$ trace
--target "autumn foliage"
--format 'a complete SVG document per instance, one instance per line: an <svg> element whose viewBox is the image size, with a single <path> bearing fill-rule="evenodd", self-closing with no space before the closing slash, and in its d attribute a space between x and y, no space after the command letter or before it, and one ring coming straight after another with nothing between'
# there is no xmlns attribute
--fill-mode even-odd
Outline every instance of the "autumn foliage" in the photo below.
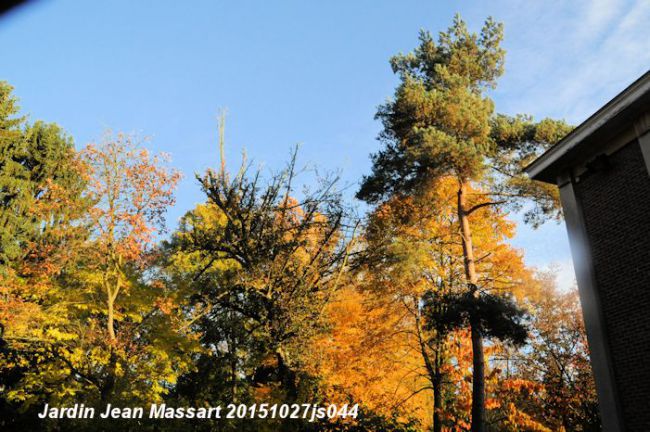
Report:
<svg viewBox="0 0 650 432"><path fill-rule="evenodd" d="M383 149L373 156L373 172L363 180L358 196L370 204L366 215L358 217L345 200L335 176L316 177L303 189L294 151L286 167L268 176L244 161L237 173L226 170L223 129L218 167L195 175L205 198L168 230L164 215L175 204L174 191L182 175L170 166L169 157L148 151L146 141L132 135L108 132L100 142L78 149L58 125L25 122L8 85L0 82L0 430L42 430L447 431L599 431L599 421L585 333L576 292L556 288L554 273L526 266L523 251L511 246L517 228L511 213L524 209L526 221L536 225L558 215L557 192L522 177L519 168L569 129L564 122L498 115L487 93L503 70L502 28L490 19L478 36L458 17L437 42L425 31L415 52L394 57L391 63L400 80L394 99L379 108ZM314 421L270 419L97 423L83 420L39 422L35 414L44 405L144 405L156 402L176 406L206 407L234 403L359 404L358 418Z"/></svg>

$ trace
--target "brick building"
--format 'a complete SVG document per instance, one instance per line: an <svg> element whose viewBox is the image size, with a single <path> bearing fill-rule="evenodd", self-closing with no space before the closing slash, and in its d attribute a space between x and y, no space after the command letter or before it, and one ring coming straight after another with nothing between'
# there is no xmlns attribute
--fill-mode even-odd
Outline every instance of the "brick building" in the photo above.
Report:
<svg viewBox="0 0 650 432"><path fill-rule="evenodd" d="M534 179L558 185L566 223L584 316L604 431L650 431L650 70L531 164L525 171Z"/></svg>

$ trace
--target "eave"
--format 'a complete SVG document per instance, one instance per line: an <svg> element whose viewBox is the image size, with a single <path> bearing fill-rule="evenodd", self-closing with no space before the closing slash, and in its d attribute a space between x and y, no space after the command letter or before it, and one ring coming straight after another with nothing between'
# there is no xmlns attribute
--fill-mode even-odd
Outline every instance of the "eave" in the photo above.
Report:
<svg viewBox="0 0 650 432"><path fill-rule="evenodd" d="M596 156L601 149L611 140L630 127L639 116L650 110L650 70L643 75L573 130L555 145L549 149L528 166L525 168L525 172L533 179L549 183L556 183L559 176L578 164L583 163Z"/></svg>

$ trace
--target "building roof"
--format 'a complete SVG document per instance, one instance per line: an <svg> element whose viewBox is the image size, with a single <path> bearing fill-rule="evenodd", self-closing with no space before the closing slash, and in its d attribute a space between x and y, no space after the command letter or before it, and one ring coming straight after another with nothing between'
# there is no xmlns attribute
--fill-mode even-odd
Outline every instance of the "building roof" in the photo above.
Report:
<svg viewBox="0 0 650 432"><path fill-rule="evenodd" d="M555 145L550 148L527 167L525 171L531 178L550 183L556 183L558 176L567 169L579 164L586 162L597 154L600 148L604 146L611 140L627 128L642 114L650 110L650 69L638 79L573 130Z"/></svg>

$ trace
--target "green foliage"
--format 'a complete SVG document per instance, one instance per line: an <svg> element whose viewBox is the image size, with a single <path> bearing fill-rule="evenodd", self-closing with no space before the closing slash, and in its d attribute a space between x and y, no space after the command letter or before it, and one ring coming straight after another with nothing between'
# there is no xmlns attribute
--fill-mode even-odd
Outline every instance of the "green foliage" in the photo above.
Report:
<svg viewBox="0 0 650 432"><path fill-rule="evenodd" d="M5 265L12 259L19 255L21 239L27 235L32 227L32 223L27 216L29 205L28 187L30 174L28 169L24 167L22 161L29 155L23 137L23 118L15 117L18 112L16 99L11 95L12 87L4 82L0 82L0 221L0 225L4 228L0 233L0 265Z"/></svg>
<svg viewBox="0 0 650 432"><path fill-rule="evenodd" d="M67 297L61 289L64 274L71 269L71 255L88 234L79 219L88 206L81 195L86 183L81 166L71 140L58 126L38 121L31 125L25 123L23 117L16 117L18 110L9 85L0 82L0 227L0 292L2 296L0 308L0 384L3 388L2 399L3 425L25 422L20 416L46 396L66 399L79 390L79 384L70 383L68 374L61 363L57 365L54 360L64 352L61 343L75 339L75 332L68 324L67 314L71 307L70 299L77 294L70 290ZM52 388L44 377L70 384L64 388Z"/></svg>
<svg viewBox="0 0 650 432"><path fill-rule="evenodd" d="M449 175L468 180L480 178L485 169L485 159L493 150L490 134L490 120L494 109L492 101L482 93L485 89L494 86L503 69L504 50L499 46L502 39L502 26L488 18L480 36L469 32L464 22L457 15L453 24L446 32L441 33L437 45L428 32L420 32L420 44L413 53L393 57L390 64L401 79L393 100L380 107L376 117L382 121L384 129L380 137L387 147L373 157L373 174L364 178L358 197L373 203L393 192L412 192L432 178Z"/></svg>
<svg viewBox="0 0 650 432"><path fill-rule="evenodd" d="M469 342L460 330L469 326L485 336L521 346L531 325L531 341L518 352L527 358L516 372L527 388L543 388L543 397L500 386L502 406L493 415L543 412L537 423L584 431L598 423L584 335L579 323L559 311L566 309L576 316L575 302L555 296L534 306L530 317L507 295L494 293L527 278L520 256L503 245L513 228L499 206L526 210L525 220L535 225L559 214L556 188L531 182L520 170L571 129L563 122L497 114L489 96L503 70L502 26L489 18L479 34L471 33L458 15L450 28L436 39L424 31L414 52L393 57L390 64L400 79L394 98L378 109L384 148L373 156L373 173L365 178L357 197L380 205L369 217L363 252L353 245L357 228L345 224L346 212L334 178L319 179L317 189L296 193L295 152L286 168L265 181L259 172L251 172L245 164L233 178L225 171L222 123L221 169L196 176L207 199L185 215L170 240L158 246L153 232L161 233L179 174L123 133L103 143L76 153L71 138L58 126L38 121L29 125L20 114L11 86L0 81L0 429L89 430L155 430L422 431L421 413L432 414L430 407L415 406L435 391L434 429L467 426L469 399ZM372 400L372 410L363 404L357 421L243 420L96 423L80 421L36 423L36 412L43 404L101 406L108 402L124 406L164 401L173 406L212 406L233 403L328 403L335 399L352 402L353 396ZM344 374L315 368L317 356L345 366ZM397 385L393 396L383 399L383 387ZM468 277L470 260L476 268L474 279ZM379 375L394 367L384 382ZM474 248L482 258L469 258ZM574 394L589 395L582 402Z"/></svg>
<svg viewBox="0 0 650 432"><path fill-rule="evenodd" d="M3 387L4 425L18 425L25 416L36 419L34 411L46 403L58 406L82 402L90 407L110 401L124 404L160 401L179 375L190 367L187 354L197 348L193 337L183 330L183 319L170 299L174 293L166 291L153 266L151 250L138 250L150 230L137 216L144 215L158 220L168 202L168 194L157 194L156 186L160 171L158 166L146 163L147 155L140 153L129 160L130 165L112 164L110 175L104 170L89 170L90 165L74 151L71 142L57 126L37 122L24 128L21 138L21 159L14 155L13 160L21 169L6 173L10 184L21 184L4 211L14 217L5 219L13 240L11 244L19 253L0 275L2 298L0 305L0 328L3 341L0 353L0 369ZM122 297L113 296L116 336L108 337L106 287L113 288L113 283L118 284L123 293ZM96 193L108 180L113 205L107 212L118 211L101 220L103 197ZM107 237L106 231L116 219L123 223ZM135 215L125 219L119 211L133 208ZM99 149L96 160L113 160ZM152 195L147 188L154 188L154 199L149 199ZM165 187L173 186L173 182L164 181Z"/></svg>
<svg viewBox="0 0 650 432"><path fill-rule="evenodd" d="M436 43L428 32L421 32L418 47L411 53L397 55L391 59L392 69L401 79L393 99L380 107L376 116L384 125L379 137L385 147L373 156L373 173L364 178L357 197L373 204L389 197L394 193L411 195L429 187L435 179L442 177L458 178L459 183L476 182L487 196L491 201L519 210L526 203L534 204L525 214L526 220L535 225L560 213L556 188L530 181L522 171L541 152L564 136L571 129L565 122L548 119L535 123L530 116L522 115L514 116L496 115L487 90L495 88L497 80L503 72L505 53L501 46L503 31L502 25L488 18L479 35L469 32L463 20L457 15L451 27L440 35Z"/></svg>
<svg viewBox="0 0 650 432"><path fill-rule="evenodd" d="M23 117L18 117L18 108L16 100L11 94L12 87L0 81L0 227L0 266L8 265L14 260L23 257L29 242L34 241L44 228L42 224L50 225L58 223L67 216L65 206L60 206L55 214L51 212L47 215L39 214L39 203L53 193L53 189L65 189L70 195L79 194L83 186L83 181L77 168L72 140L56 124L47 124L39 121L31 125L26 125Z"/></svg>
<svg viewBox="0 0 650 432"><path fill-rule="evenodd" d="M342 233L343 209L332 182L327 180L317 191L309 192L299 201L293 197L294 161L293 157L288 167L265 184L258 173L248 174L245 165L233 179L224 171L216 172L210 170L199 179L208 201L185 215L178 231L167 246L169 279L189 292L188 314L194 316L193 328L202 335L201 341L208 351L197 360L199 367L194 373L184 376L178 389L178 396L192 400L225 401L247 401L260 392L278 400L291 401L306 397L301 386L307 378L301 370L305 343L314 335L322 330L321 316L323 308L336 286L336 280L347 251Z"/></svg>
<svg viewBox="0 0 650 432"><path fill-rule="evenodd" d="M546 220L550 218L560 219L561 215L561 210L559 206L559 193L556 186L544 183L531 181L524 172L523 168L530 164L535 158L562 138L573 128L565 122L546 118L537 123L528 115L507 116L501 114L492 119L492 125L491 136L496 148L495 156L490 159L493 169L491 181L495 195L511 198L509 202L511 209L520 210L525 206L525 199L535 204L527 207L524 216L525 222L537 227Z"/></svg>
<svg viewBox="0 0 650 432"><path fill-rule="evenodd" d="M525 323L527 315L524 309L518 306L510 296L481 293L477 296L470 292L462 293L442 293L431 291L424 298L424 312L428 328L443 334L447 334L454 330L475 325L485 336L521 346L527 341L528 329Z"/></svg>
<svg viewBox="0 0 650 432"><path fill-rule="evenodd" d="M484 365L482 336L493 335L519 341L523 331L519 322L520 316L514 304L477 295L478 276L476 269L470 216L484 207L521 209L524 203L533 203L533 209L526 212L525 219L535 225L559 212L557 192L547 186L539 186L525 177L521 170L537 154L560 137L568 128L565 123L546 120L534 125L528 116L507 117L495 115L495 106L488 94L502 73L505 53L501 46L503 27L488 17L479 35L469 32L463 20L457 15L449 29L439 34L437 44L428 32L421 32L419 46L410 54L393 56L391 64L400 81L393 99L380 107L376 116L384 125L379 137L385 147L372 157L373 165L371 174L363 179L356 197L374 205L400 196L423 197L443 179L455 181L457 193L456 213L466 277L467 295L456 299L449 299L448 310L452 316L442 317L442 321L458 326L468 323L472 331L472 353L475 365ZM485 382L482 367L473 370L472 431L485 431L484 410ZM502 320L490 320L490 312L498 313Z"/></svg>

